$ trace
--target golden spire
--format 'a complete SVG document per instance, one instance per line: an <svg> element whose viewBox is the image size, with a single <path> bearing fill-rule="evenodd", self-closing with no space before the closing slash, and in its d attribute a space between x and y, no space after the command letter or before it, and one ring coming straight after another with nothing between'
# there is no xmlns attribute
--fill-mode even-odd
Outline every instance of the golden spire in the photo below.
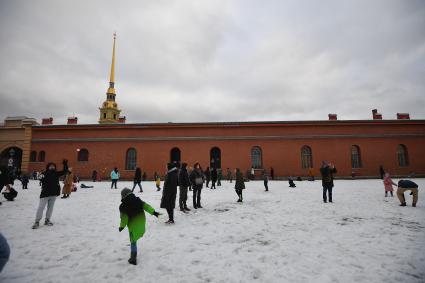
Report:
<svg viewBox="0 0 425 283"><path fill-rule="evenodd" d="M113 37L113 49L112 56L111 69L110 76L109 87L107 93L116 95L115 94L114 84L115 82L115 48L116 36L116 32L114 32ZM114 99L115 101L115 96Z"/></svg>
<svg viewBox="0 0 425 283"><path fill-rule="evenodd" d="M114 41L113 42L113 46L112 61L111 65L110 80L111 83L114 83L114 77L115 61L115 46L116 36L116 32L114 32L113 37Z"/></svg>

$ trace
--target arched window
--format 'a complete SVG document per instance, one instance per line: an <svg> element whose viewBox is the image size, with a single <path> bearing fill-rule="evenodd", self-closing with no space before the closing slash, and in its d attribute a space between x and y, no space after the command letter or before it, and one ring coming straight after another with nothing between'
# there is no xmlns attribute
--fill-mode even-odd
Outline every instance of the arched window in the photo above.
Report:
<svg viewBox="0 0 425 283"><path fill-rule="evenodd" d="M360 147L356 145L353 145L351 148L351 164L352 168L360 168L362 167L361 156Z"/></svg>
<svg viewBox="0 0 425 283"><path fill-rule="evenodd" d="M31 151L30 156L30 162L36 162L37 154L37 152L35 151Z"/></svg>
<svg viewBox="0 0 425 283"><path fill-rule="evenodd" d="M38 157L38 162L45 162L45 151L40 151Z"/></svg>
<svg viewBox="0 0 425 283"><path fill-rule="evenodd" d="M312 151L310 147L306 145L301 148L301 158L302 168L304 169L313 168L312 153Z"/></svg>
<svg viewBox="0 0 425 283"><path fill-rule="evenodd" d="M170 162L173 163L180 163L181 159L181 152L179 148L175 147L176 148L172 148L170 152Z"/></svg>
<svg viewBox="0 0 425 283"><path fill-rule="evenodd" d="M130 148L127 150L126 157L126 164L125 169L128 170L135 170L136 166L136 150L134 148Z"/></svg>
<svg viewBox="0 0 425 283"><path fill-rule="evenodd" d="M78 151L77 157L77 161L79 161L84 162L89 160L89 154L88 150L83 148Z"/></svg>
<svg viewBox="0 0 425 283"><path fill-rule="evenodd" d="M251 155L252 167L256 169L260 169L263 167L262 164L262 151L260 147L256 146L253 146L251 150Z"/></svg>
<svg viewBox="0 0 425 283"><path fill-rule="evenodd" d="M408 151L406 146L402 144L399 144L397 147L397 155L398 165L401 167L405 167L409 166Z"/></svg>

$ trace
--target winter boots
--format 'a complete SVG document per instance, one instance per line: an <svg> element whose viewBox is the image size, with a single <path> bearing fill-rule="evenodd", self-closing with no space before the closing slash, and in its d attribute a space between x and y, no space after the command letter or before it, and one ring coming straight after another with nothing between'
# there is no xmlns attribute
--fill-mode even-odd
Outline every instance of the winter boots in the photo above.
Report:
<svg viewBox="0 0 425 283"><path fill-rule="evenodd" d="M128 261L129 263L130 264L137 265L137 252L131 252L131 255Z"/></svg>
<svg viewBox="0 0 425 283"><path fill-rule="evenodd" d="M49 226L53 226L53 225L52 221L51 223L49 219L45 219L45 221L44 225ZM38 229L40 226L39 222L37 221L33 224L32 229Z"/></svg>
<svg viewBox="0 0 425 283"><path fill-rule="evenodd" d="M400 206L406 206L406 205L405 201L404 203L401 203Z"/></svg>

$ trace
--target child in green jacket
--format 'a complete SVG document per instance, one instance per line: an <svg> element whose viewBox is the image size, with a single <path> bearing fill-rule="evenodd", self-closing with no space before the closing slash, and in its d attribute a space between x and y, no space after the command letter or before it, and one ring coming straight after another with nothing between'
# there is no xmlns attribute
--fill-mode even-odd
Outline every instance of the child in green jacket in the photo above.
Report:
<svg viewBox="0 0 425 283"><path fill-rule="evenodd" d="M131 247L131 258L127 261L131 264L136 265L137 263L137 240L144 236L146 220L144 211L148 212L148 213L157 217L162 214L157 212L148 204L144 202L139 198L134 195L130 189L124 188L121 192L121 204L119 208L120 212L120 218L121 220L119 229L120 233L126 226L128 227Z"/></svg>

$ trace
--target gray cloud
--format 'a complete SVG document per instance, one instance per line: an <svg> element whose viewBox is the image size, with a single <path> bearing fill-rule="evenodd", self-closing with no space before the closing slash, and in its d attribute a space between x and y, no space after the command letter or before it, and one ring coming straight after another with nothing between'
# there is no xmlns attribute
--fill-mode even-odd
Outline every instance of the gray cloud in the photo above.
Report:
<svg viewBox="0 0 425 283"><path fill-rule="evenodd" d="M40 118L53 115L57 122L65 122L67 116L76 114L82 123L97 123L98 108L105 98L109 73L113 31L118 33L116 74L117 102L130 122L265 120L293 120L326 119L328 113L338 113L341 119L370 119L370 109L377 107L386 118L394 118L396 112L410 112L413 118L425 118L425 8L424 1L261 1L131 1L124 4L110 1L51 1L30 2L18 1L0 1L0 117L12 115L25 115Z"/></svg>

